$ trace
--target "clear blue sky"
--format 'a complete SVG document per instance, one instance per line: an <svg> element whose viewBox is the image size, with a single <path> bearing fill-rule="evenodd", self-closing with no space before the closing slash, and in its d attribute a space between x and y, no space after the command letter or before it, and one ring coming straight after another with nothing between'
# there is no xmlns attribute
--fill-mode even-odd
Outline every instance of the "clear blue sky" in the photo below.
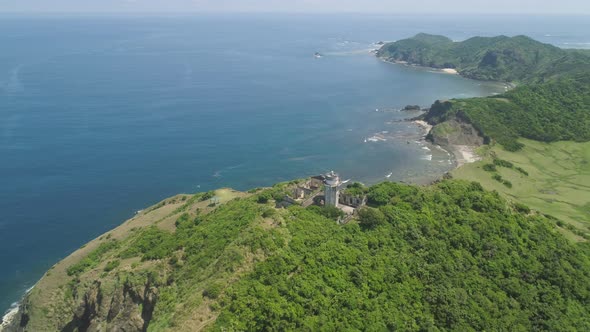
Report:
<svg viewBox="0 0 590 332"><path fill-rule="evenodd" d="M255 12L347 12L426 13L498 13L517 14L521 13L558 14L579 14L590 15L590 0L448 0L301 0L0 0L0 12L115 12Z"/></svg>

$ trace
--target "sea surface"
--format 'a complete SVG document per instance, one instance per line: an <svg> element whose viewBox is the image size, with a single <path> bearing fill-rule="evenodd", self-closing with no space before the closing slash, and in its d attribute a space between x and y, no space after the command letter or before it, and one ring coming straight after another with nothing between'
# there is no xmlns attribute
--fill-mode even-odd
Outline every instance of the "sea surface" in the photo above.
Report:
<svg viewBox="0 0 590 332"><path fill-rule="evenodd" d="M477 17L366 15L283 15L69 16L18 16L0 14L0 260L0 313L11 306L49 267L91 239L121 223L139 210L177 193L189 193L227 186L242 190L334 170L346 178L371 183L389 179L425 183L453 167L448 154L419 140L423 132L414 124L401 120L418 114L398 111L406 104L417 104L427 108L435 99L482 96L505 91L502 84L477 82L456 76L381 62L369 53L377 41L392 41L423 32L442 34L459 41L474 35L523 34L562 47L590 48L590 20L586 17ZM325 56L314 58L315 51Z"/></svg>

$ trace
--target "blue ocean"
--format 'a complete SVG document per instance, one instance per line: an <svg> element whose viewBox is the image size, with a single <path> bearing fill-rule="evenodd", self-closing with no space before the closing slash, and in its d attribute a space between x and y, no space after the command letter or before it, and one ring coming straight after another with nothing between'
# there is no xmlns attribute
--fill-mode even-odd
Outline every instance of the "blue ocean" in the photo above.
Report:
<svg viewBox="0 0 590 332"><path fill-rule="evenodd" d="M478 17L363 15L266 15L120 16L22 16L0 15L0 295L0 312L10 307L49 267L91 239L116 226L139 210L172 195L226 187L242 190L334 170L343 177L370 183L391 179L425 184L453 167L448 153L421 142L422 129L404 119L418 114L398 111L408 103L427 107L436 99L481 96L504 92L503 84L477 82L456 76L381 62L370 53L377 41L392 41L423 32L443 34L459 41L474 35L523 34L562 47L590 48L590 21L585 17Z"/></svg>

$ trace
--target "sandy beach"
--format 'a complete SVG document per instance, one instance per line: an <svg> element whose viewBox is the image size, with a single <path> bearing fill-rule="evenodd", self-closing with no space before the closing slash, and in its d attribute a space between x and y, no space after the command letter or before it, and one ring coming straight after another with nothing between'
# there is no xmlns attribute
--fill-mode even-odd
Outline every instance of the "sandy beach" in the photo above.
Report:
<svg viewBox="0 0 590 332"><path fill-rule="evenodd" d="M450 145L446 147L439 147L450 152L454 157L456 165L456 168L460 167L465 164L472 163L481 160L481 159L476 152L477 146L465 145ZM416 120L412 121L424 130L424 137L428 134L433 127L433 126L422 120Z"/></svg>
<svg viewBox="0 0 590 332"><path fill-rule="evenodd" d="M387 63L402 65L409 67L421 68L429 70L433 72L449 74L455 75L459 75L458 71L456 69L452 68L436 68L424 66L421 66L416 64L412 64L406 61L396 60L390 60L382 58L379 57L379 59Z"/></svg>
<svg viewBox="0 0 590 332"><path fill-rule="evenodd" d="M458 71L456 69L450 68L444 68L440 70L441 72L449 74L453 74L458 75Z"/></svg>
<svg viewBox="0 0 590 332"><path fill-rule="evenodd" d="M456 164L456 169L466 164L475 162L481 160L475 151L476 146L464 145L454 145L449 148L455 156Z"/></svg>

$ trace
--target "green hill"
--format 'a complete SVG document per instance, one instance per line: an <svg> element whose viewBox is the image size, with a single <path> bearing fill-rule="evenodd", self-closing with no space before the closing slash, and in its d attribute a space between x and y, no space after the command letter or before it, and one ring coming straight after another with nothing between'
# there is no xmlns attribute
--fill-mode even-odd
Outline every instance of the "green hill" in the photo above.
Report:
<svg viewBox="0 0 590 332"><path fill-rule="evenodd" d="M477 182L445 181L429 187L384 183L368 188L370 206L361 212L358 220L342 226L327 218L320 210L295 206L285 209L275 209L273 202L262 203L268 192L279 193L283 185L252 195L230 192L221 205L212 207L203 194L178 196L167 200L89 244L51 269L24 302L20 329L33 331L72 330L105 330L192 331L206 329L223 331L242 330L452 330L471 331L494 330L528 331L533 330L588 330L590 326L590 260L588 243L572 244L555 229L555 221L530 212L523 206L511 206L496 193L485 191Z"/></svg>
<svg viewBox="0 0 590 332"><path fill-rule="evenodd" d="M414 37L383 45L378 52L378 56L389 61L403 61L413 64L436 68L455 68L462 76L482 80L491 80L511 82L538 82L563 76L580 70L581 66L590 66L590 57L584 52L574 52L563 50L551 45L542 43L525 36L474 37L461 42L454 42L446 37L426 34L419 34ZM590 72L590 68L585 68L586 72Z"/></svg>
<svg viewBox="0 0 590 332"><path fill-rule="evenodd" d="M547 142L566 140L583 142L590 141L590 76L557 79L544 83L520 86L504 94L485 98L460 99L436 102L424 117L429 122L435 126L448 120L458 118L462 121L470 123L476 128L487 143L495 141L501 144L510 151L516 151L522 147L516 140L521 137Z"/></svg>

